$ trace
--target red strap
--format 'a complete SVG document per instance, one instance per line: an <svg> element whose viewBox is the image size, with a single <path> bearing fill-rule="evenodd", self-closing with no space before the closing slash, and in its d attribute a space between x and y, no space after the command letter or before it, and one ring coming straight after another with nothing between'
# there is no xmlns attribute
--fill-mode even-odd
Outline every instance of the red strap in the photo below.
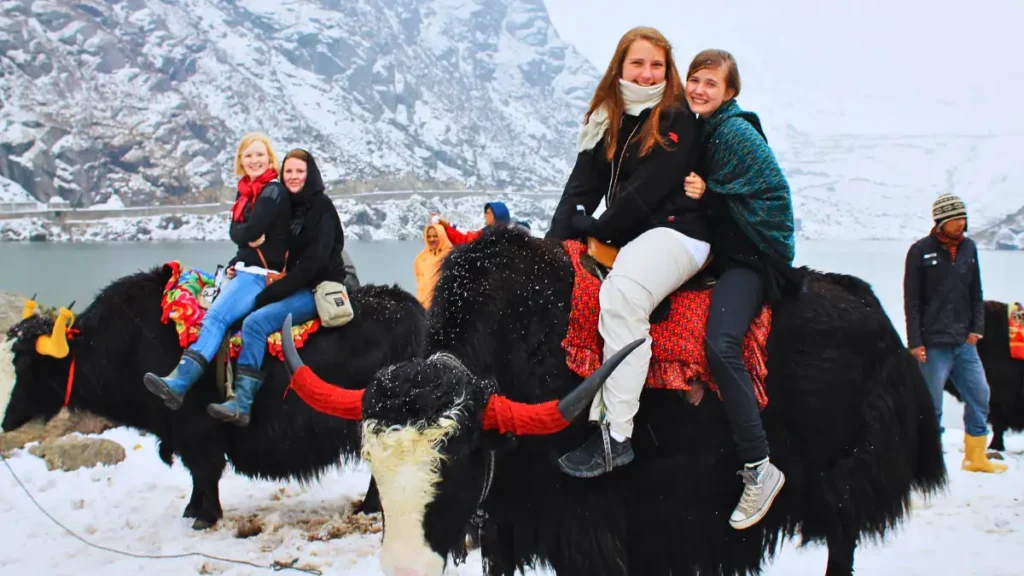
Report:
<svg viewBox="0 0 1024 576"><path fill-rule="evenodd" d="M75 366L75 357L72 353L72 358L69 370L66 386L64 402L63 406L68 408L74 382Z"/></svg>
<svg viewBox="0 0 1024 576"><path fill-rule="evenodd" d="M68 379L66 384L65 397L63 406L68 407L72 390L73 389L75 366L75 357L72 352L72 360L69 369ZM66 338L69 340L73 339L81 332L77 329L69 327L66 331Z"/></svg>

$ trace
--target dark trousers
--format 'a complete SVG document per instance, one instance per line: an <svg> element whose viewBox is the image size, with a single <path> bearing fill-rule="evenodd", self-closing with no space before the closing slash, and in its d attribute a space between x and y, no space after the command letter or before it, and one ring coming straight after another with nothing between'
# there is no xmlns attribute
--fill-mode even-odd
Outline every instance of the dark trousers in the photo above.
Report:
<svg viewBox="0 0 1024 576"><path fill-rule="evenodd" d="M706 329L705 351L712 375L719 389L736 444L739 458L745 463L758 462L768 457L769 449L766 435L762 423L751 379L743 363L742 352L743 343L751 322L760 309L763 302L763 286L759 275L754 271L744 268L731 268L724 272L713 287Z"/></svg>

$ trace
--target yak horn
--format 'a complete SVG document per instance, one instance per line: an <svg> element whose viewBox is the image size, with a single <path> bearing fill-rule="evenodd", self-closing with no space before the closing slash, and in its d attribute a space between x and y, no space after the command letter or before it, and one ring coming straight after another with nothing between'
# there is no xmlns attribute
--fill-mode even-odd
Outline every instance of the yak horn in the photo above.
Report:
<svg viewBox="0 0 1024 576"><path fill-rule="evenodd" d="M281 331L282 341L282 349L287 370L291 379L304 365L291 337L292 325L292 315L288 314L283 322Z"/></svg>
<svg viewBox="0 0 1024 576"><path fill-rule="evenodd" d="M625 346L604 362L595 372L561 400L553 400L538 404L531 404L513 401L497 394L491 396L484 411L483 420L483 428L516 435L543 435L556 433L567 427L579 414L591 404L594 396L617 366L633 351L643 343L645 339L638 339Z"/></svg>
<svg viewBox="0 0 1024 576"><path fill-rule="evenodd" d="M61 308L55 321L50 335L41 335L36 340L36 349L37 353L60 359L65 358L69 352L69 347L67 341L67 329L74 320L74 315L68 308Z"/></svg>
<svg viewBox="0 0 1024 576"><path fill-rule="evenodd" d="M637 348L644 343L645 339L641 338L629 343L604 362L594 373L558 402L558 411L566 421L570 422L592 403L594 397L611 374L626 357Z"/></svg>
<svg viewBox="0 0 1024 576"><path fill-rule="evenodd" d="M67 307L68 311L72 310L77 300L72 300L70 304Z"/></svg>
<svg viewBox="0 0 1024 576"><path fill-rule="evenodd" d="M35 313L38 308L36 301L36 294L33 294L33 296L25 301L22 316L22 320L26 319L30 317Z"/></svg>
<svg viewBox="0 0 1024 576"><path fill-rule="evenodd" d="M361 420L363 390L351 390L332 385L324 381L302 362L291 337L292 318L290 313L285 319L282 328L282 349L290 376L289 389L293 390L304 402L317 411L348 420Z"/></svg>

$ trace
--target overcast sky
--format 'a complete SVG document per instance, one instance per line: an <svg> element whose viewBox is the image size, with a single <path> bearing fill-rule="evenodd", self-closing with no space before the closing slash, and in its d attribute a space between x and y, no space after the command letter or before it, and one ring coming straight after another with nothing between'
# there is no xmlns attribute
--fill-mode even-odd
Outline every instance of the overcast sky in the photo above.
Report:
<svg viewBox="0 0 1024 576"><path fill-rule="evenodd" d="M692 56L705 47L719 47L731 51L738 60L744 81L741 105L771 114L779 114L796 123L805 115L807 124L828 123L827 131L918 131L1024 132L1024 109L1019 98L1024 84L1024 0L774 0L767 2L756 0L544 0L561 39L575 45L602 72L621 34L636 25L655 25L672 41L683 73Z"/></svg>

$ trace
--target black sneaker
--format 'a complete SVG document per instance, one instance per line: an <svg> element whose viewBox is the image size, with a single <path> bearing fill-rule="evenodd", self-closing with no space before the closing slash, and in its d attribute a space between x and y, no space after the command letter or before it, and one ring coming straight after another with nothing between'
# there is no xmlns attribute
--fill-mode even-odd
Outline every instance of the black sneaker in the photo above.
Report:
<svg viewBox="0 0 1024 576"><path fill-rule="evenodd" d="M581 447L565 455L558 460L559 468L568 475L581 478L587 478L596 477L610 471L615 467L627 464L633 460L634 456L629 437L620 443L611 437L606 426L599 426Z"/></svg>

